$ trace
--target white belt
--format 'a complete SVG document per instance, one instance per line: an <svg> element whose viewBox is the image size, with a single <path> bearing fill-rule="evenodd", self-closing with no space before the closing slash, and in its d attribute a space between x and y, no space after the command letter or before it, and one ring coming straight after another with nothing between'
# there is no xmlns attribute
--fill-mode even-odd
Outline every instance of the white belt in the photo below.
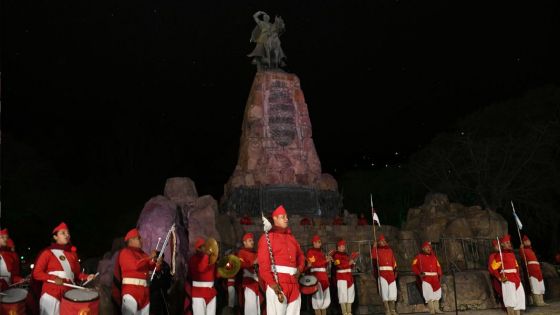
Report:
<svg viewBox="0 0 560 315"><path fill-rule="evenodd" d="M326 268L312 268L311 267L310 272L326 272Z"/></svg>
<svg viewBox="0 0 560 315"><path fill-rule="evenodd" d="M253 273L246 269L243 269L243 277L255 279L253 280L258 281L258 278L256 273Z"/></svg>
<svg viewBox="0 0 560 315"><path fill-rule="evenodd" d="M66 272L62 271L52 271L48 272L49 275L53 275L58 277L64 279L71 281L73 280L69 278Z"/></svg>
<svg viewBox="0 0 560 315"><path fill-rule="evenodd" d="M393 271L393 267L389 266L380 266L379 269L381 271Z"/></svg>
<svg viewBox="0 0 560 315"><path fill-rule="evenodd" d="M276 270L278 273L282 273L291 275L295 275L297 272L297 268L293 267L284 266L276 265Z"/></svg>
<svg viewBox="0 0 560 315"><path fill-rule="evenodd" d="M122 284L125 285L133 285L147 287L147 282L145 279L131 278L126 278L126 277L122 279Z"/></svg>
<svg viewBox="0 0 560 315"><path fill-rule="evenodd" d="M338 270L335 272L340 273L349 273L353 270L349 268L350 269L344 269Z"/></svg>
<svg viewBox="0 0 560 315"><path fill-rule="evenodd" d="M424 272L424 275L427 276L438 276L438 273L436 272Z"/></svg>
<svg viewBox="0 0 560 315"><path fill-rule="evenodd" d="M8 285L11 285L11 276L1 275L0 274L0 279L4 280Z"/></svg>
<svg viewBox="0 0 560 315"><path fill-rule="evenodd" d="M230 282L235 282L235 279L233 278L228 278L227 281Z"/></svg>
<svg viewBox="0 0 560 315"><path fill-rule="evenodd" d="M192 285L193 287L197 287L212 288L214 286L214 282L202 281L193 281Z"/></svg>
<svg viewBox="0 0 560 315"><path fill-rule="evenodd" d="M504 269L503 272L506 273L517 273L517 269Z"/></svg>
<svg viewBox="0 0 560 315"><path fill-rule="evenodd" d="M541 264L537 261L528 261L527 264L532 265L530 264L539 265Z"/></svg>

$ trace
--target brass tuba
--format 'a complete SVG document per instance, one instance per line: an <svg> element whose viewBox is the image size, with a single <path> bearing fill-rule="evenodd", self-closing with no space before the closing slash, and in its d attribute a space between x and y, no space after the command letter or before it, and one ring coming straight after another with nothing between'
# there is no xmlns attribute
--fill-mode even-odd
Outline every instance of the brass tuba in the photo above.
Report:
<svg viewBox="0 0 560 315"><path fill-rule="evenodd" d="M208 238L204 246L207 254L209 255L209 264L214 264L217 260L219 252L219 247L217 242L214 238L210 237L211 238Z"/></svg>
<svg viewBox="0 0 560 315"><path fill-rule="evenodd" d="M239 271L241 267L241 262L239 258L237 256L233 255L227 255L219 260L217 266L217 271L219 275L223 278L231 278L235 276Z"/></svg>

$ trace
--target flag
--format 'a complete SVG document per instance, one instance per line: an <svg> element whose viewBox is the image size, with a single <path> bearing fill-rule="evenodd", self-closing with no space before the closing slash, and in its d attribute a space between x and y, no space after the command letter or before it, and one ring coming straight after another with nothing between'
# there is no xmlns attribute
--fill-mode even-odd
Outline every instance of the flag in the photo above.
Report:
<svg viewBox="0 0 560 315"><path fill-rule="evenodd" d="M523 225L522 224L521 220L520 220L515 211L515 210L512 200L511 203L513 211L513 215L516 222L516 224L519 230L521 230Z"/></svg>
<svg viewBox="0 0 560 315"><path fill-rule="evenodd" d="M272 228L272 225L270 221L261 213L262 220L263 222L264 230L265 232L269 232Z"/></svg>
<svg viewBox="0 0 560 315"><path fill-rule="evenodd" d="M374 207L373 206L373 202L372 195L370 192L370 203L372 214L373 223L374 225L376 221L378 225L381 226L380 221L378 215L377 215Z"/></svg>

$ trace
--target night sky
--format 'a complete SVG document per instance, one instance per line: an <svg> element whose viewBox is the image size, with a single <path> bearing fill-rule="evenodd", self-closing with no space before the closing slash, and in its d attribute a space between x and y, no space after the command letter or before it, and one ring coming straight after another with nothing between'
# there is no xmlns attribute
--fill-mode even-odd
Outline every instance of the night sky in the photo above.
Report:
<svg viewBox="0 0 560 315"><path fill-rule="evenodd" d="M41 190L32 183L40 184L60 195L77 195L70 210L66 203L44 219L45 231L79 207L103 204L96 213L110 217L114 212L137 213L149 198L162 192L166 177L189 176L196 182L199 193L221 198L223 186L236 164L243 113L255 70L246 56L255 46L248 41L254 25L252 15L259 10L283 17L287 28L280 40L288 57L286 70L299 75L311 117L315 143L325 172L338 174L365 161L379 167L399 165L441 131L446 131L465 115L496 102L516 97L533 88L560 83L559 12L554 2L516 1L235 1L3 1L2 102L2 170L12 167L5 161L32 161L49 172L28 174L30 190ZM4 192L11 181L3 177L3 213L17 209L14 195L25 196L27 191Z"/></svg>

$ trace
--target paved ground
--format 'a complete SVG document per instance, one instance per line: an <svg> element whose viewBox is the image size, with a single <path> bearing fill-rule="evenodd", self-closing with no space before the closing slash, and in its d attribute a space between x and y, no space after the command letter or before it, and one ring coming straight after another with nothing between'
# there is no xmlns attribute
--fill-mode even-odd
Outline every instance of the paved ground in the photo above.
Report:
<svg viewBox="0 0 560 315"><path fill-rule="evenodd" d="M539 315L553 315L557 314L560 315L560 300L555 302L549 302L550 306L540 307L535 307L529 306L525 312L522 312L522 314ZM458 312L459 315L502 315L507 314L499 309L494 309L496 310L492 310L470 311ZM447 312L444 314L455 314L455 312Z"/></svg>

